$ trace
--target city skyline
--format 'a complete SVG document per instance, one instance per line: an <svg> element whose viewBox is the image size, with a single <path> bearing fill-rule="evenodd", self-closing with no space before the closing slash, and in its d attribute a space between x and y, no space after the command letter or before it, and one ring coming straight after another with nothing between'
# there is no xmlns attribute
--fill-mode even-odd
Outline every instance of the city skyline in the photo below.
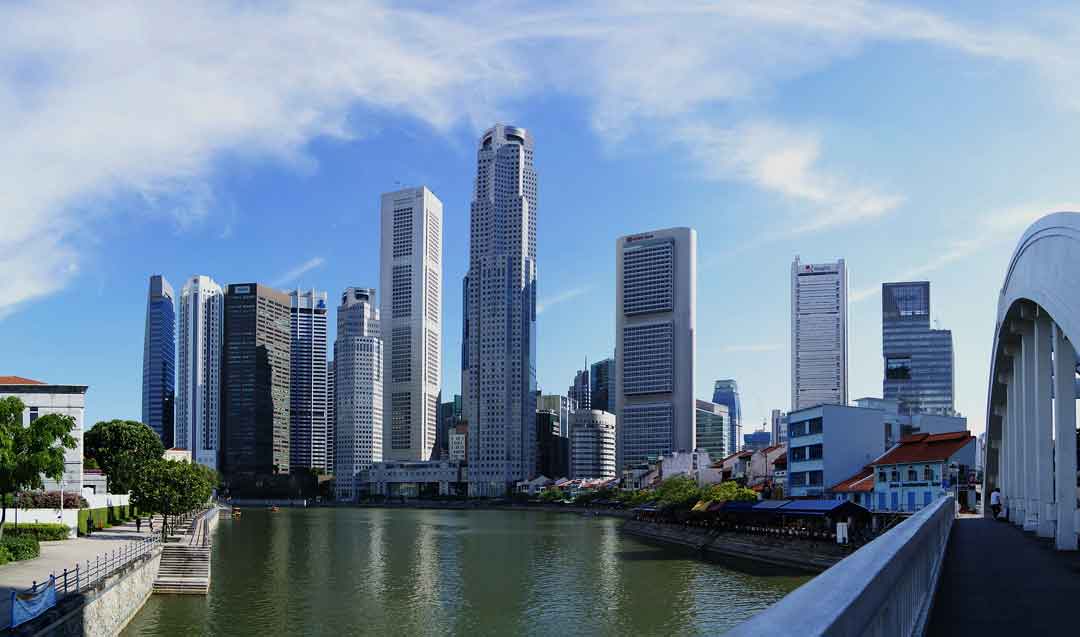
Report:
<svg viewBox="0 0 1080 637"><path fill-rule="evenodd" d="M160 272L176 284L201 271L221 281L266 280L283 288L298 285L336 291L353 284L377 287L377 255L357 251L352 237L376 237L374 198L400 184L428 184L446 204L443 392L454 393L461 359L449 335L461 333L458 283L465 272L472 143L492 121L519 121L541 140L537 163L548 189L539 226L538 383L546 391L561 391L582 360L611 354L613 277L608 240L638 227L694 226L703 245L699 299L710 328L700 330L697 398L708 399L711 379L739 378L749 424L788 404L788 380L774 380L788 359L786 269L795 253L815 263L845 257L851 277L849 397L880 393L880 282L925 278L935 285L934 317L953 330L957 377L956 406L982 431L992 305L1016 234L1038 215L1077 206L1066 166L1080 135L1075 119L1074 83L1058 81L1075 70L1075 46L1033 12L993 2L974 9L846 5L825 15L804 7L771 16L763 7L740 14L688 6L656 19L622 8L524 9L512 17L525 23L495 42L478 36L475 16L464 7L437 14L388 12L429 26L442 47L405 36L417 23L388 37L365 23L364 10L310 14L299 32L263 21L254 13L192 7L188 21L135 5L115 9L129 18L103 23L86 7L57 8L44 29L66 34L43 47L18 37L0 45L44 70L33 83L19 73L5 80L14 95L50 94L54 108L34 109L35 99L4 102L12 124L9 178L15 198L4 209L3 263L9 276L0 294L0 345L15 373L91 384L87 420L139 416L140 347L129 335L142 328L146 276ZM147 45L179 28L178 22L210 37L207 48L231 49L217 23L253 34L245 62ZM162 88L153 76L112 73L116 61L135 57L166 68L198 68L179 82ZM656 59L673 34L686 54L673 66L639 63L625 74L607 74L614 61ZM608 82L563 81L551 67L563 61ZM415 84L341 82L350 75L399 78L421 69ZM356 56L355 39L407 56ZM536 36L552 42L561 55L545 61L530 44ZM339 78L311 75L332 59L346 64ZM5 6L3 16L15 27L31 19L27 10ZM124 95L128 118L101 106ZM138 123L172 121L165 138ZM68 303L82 310L76 326L61 318ZM1061 8L1054 25L1075 23L1076 14ZM510 76L514 91L490 92ZM147 28L138 38L125 27L135 22ZM605 41L611 26L628 37ZM733 33L733 41L717 42L715 32Z"/></svg>

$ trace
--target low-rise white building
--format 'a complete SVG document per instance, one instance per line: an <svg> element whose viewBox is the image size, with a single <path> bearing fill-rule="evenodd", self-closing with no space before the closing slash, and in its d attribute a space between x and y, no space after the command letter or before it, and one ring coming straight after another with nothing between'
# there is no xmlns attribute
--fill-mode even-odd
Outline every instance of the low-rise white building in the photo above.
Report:
<svg viewBox="0 0 1080 637"><path fill-rule="evenodd" d="M44 491L61 490L82 494L83 478L83 442L86 385L55 385L17 376L0 376L0 399L12 396L19 398L24 404L23 422L25 426L39 417L48 414L61 414L73 417L75 425L71 433L77 444L73 449L65 450L64 457L65 467L62 483L48 478L44 479Z"/></svg>
<svg viewBox="0 0 1080 637"><path fill-rule="evenodd" d="M467 494L467 468L463 462L452 460L432 460L430 461L391 461L374 463L366 473L365 485L371 495L412 498L421 497L463 495Z"/></svg>

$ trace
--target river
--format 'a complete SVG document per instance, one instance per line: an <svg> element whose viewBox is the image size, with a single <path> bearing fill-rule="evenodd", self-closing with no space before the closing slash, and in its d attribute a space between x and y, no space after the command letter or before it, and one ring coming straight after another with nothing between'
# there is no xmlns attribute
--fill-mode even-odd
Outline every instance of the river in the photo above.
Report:
<svg viewBox="0 0 1080 637"><path fill-rule="evenodd" d="M211 591L208 596L153 595L122 635L218 635L267 637L281 635L716 635L753 615L810 578L803 576L746 573L699 560L683 552L649 545L619 533L620 519L545 512L318 508L314 509L245 510L241 520L222 519L214 535Z"/></svg>

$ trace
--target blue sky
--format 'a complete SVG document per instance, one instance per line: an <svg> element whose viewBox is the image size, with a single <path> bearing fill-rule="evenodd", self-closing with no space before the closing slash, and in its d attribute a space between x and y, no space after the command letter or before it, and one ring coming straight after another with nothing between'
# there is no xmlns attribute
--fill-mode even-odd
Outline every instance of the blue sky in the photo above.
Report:
<svg viewBox="0 0 1080 637"><path fill-rule="evenodd" d="M680 224L697 228L699 240L697 396L708 399L714 378L738 378L749 428L789 402L789 267L796 253L808 262L846 258L850 274L850 398L881 393L880 282L930 279L933 316L955 334L958 409L981 431L996 297L1012 248L1027 224L1050 210L1080 209L1077 161L1080 133L1080 10L1068 4L950 3L948 7L860 2L649 5L645 3L454 4L282 3L115 3L108 8L29 2L0 6L0 133L6 149L0 165L0 373L89 385L87 420L139 416L144 305L148 275L163 272L177 289L192 274L209 274L221 283L251 281L326 289L333 299L347 285L377 286L378 194L401 186L427 184L444 203L444 392L459 388L460 291L467 260L468 209L478 133L497 120L524 126L534 132L539 179L539 380L544 391L564 392L581 362L611 355L614 342L614 240L621 234Z"/></svg>

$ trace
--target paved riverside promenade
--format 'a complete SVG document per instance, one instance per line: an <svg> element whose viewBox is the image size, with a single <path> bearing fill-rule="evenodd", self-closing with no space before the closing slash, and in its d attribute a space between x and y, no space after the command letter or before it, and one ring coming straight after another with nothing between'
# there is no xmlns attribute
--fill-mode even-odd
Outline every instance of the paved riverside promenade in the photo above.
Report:
<svg viewBox="0 0 1080 637"><path fill-rule="evenodd" d="M927 633L932 636L981 635L1060 635L1075 634L1077 605L1080 601L1080 553L1055 551L1051 540L1042 540L1017 528L1010 523L977 517L960 517L954 524Z"/></svg>
<svg viewBox="0 0 1080 637"><path fill-rule="evenodd" d="M48 580L49 573L55 573L59 580L65 568L74 569L76 562L85 566L87 560L93 561L98 555L120 548L130 542L149 536L149 527L144 517L141 534L136 532L136 524L132 521L95 532L89 537L80 537L73 539L41 542L39 558L0 565L0 626L8 626L10 618L11 591L29 588L36 581L40 583ZM155 529L160 533L160 515L155 520ZM73 575L69 574L69 584L74 585Z"/></svg>

